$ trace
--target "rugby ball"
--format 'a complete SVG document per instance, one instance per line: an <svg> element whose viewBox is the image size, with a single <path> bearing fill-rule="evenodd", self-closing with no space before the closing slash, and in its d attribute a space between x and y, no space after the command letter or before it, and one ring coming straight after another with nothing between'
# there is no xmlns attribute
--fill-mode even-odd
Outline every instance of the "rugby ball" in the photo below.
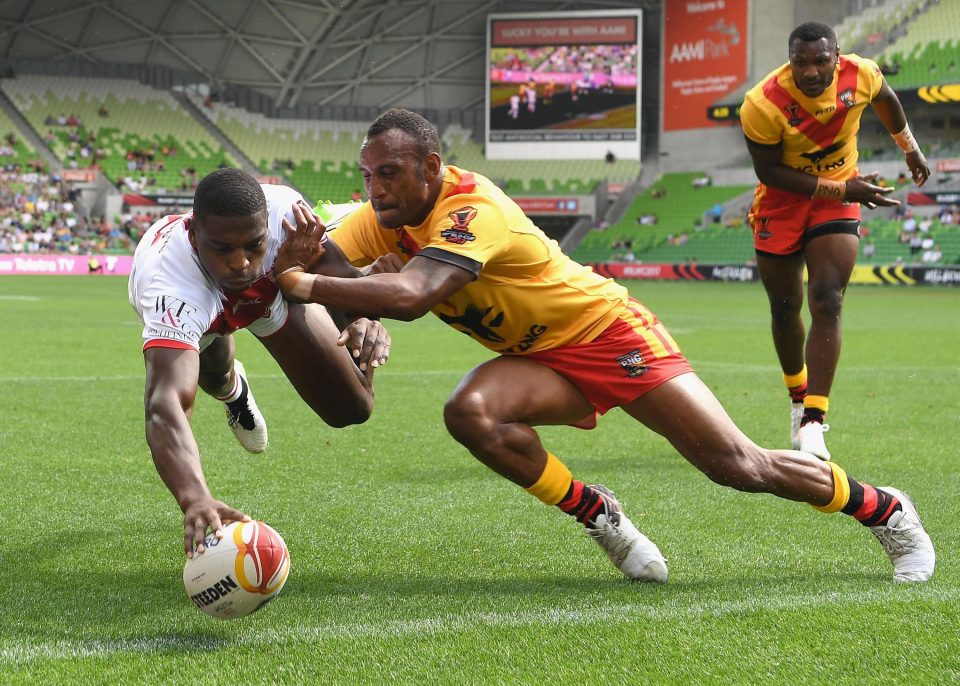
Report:
<svg viewBox="0 0 960 686"><path fill-rule="evenodd" d="M205 551L186 561L183 572L184 587L189 598L204 613L219 619L233 619L251 614L275 597L284 586L290 570L290 557L286 544L276 530L261 521L232 522L223 529L223 537L218 539L213 533L204 540Z"/></svg>

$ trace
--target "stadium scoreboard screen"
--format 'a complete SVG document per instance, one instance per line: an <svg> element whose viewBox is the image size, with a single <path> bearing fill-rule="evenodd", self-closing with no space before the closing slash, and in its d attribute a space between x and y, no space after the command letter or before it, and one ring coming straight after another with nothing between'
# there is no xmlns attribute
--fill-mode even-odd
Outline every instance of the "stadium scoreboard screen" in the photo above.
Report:
<svg viewBox="0 0 960 686"><path fill-rule="evenodd" d="M639 160L640 106L641 10L628 11L501 14L488 16L486 95L486 155L491 159L602 159L611 154L619 158Z"/></svg>

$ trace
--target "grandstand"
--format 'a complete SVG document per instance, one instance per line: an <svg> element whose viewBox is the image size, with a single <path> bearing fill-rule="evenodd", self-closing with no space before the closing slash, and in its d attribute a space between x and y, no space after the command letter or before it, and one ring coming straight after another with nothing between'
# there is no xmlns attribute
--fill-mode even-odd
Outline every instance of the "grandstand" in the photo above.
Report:
<svg viewBox="0 0 960 686"><path fill-rule="evenodd" d="M312 201L328 200L335 202L348 201L363 185L357 169L357 155L368 123L357 121L291 119L274 119L223 103L215 103L195 95L189 95L197 108L255 163L263 173L282 175Z"/></svg>
<svg viewBox="0 0 960 686"><path fill-rule="evenodd" d="M882 52L876 59L885 67L888 83L895 88L913 87L937 84L960 83L960 39L956 28L960 25L960 3L946 2L924 2L922 12L906 24L905 33Z"/></svg>
<svg viewBox="0 0 960 686"><path fill-rule="evenodd" d="M599 262L622 258L629 253L632 260L674 262L688 261L745 263L752 255L752 241L742 216L724 221L724 205L747 194L752 194L753 186L729 186L695 185L695 180L709 178L704 172L664 174L633 201L619 222L592 231L571 255L582 262ZM713 216L710 211L717 206L721 208ZM652 223L644 223L644 217L652 218Z"/></svg>
<svg viewBox="0 0 960 686"><path fill-rule="evenodd" d="M289 75L271 92L249 61L222 58L217 68L232 79L211 78L202 69L186 75L161 69L133 74L131 70L89 67L70 75L61 60L55 67L33 63L3 75L0 88L27 123L29 130L0 112L0 128L14 143L0 161L15 168L37 163L36 142L49 149L63 169L96 169L117 191L101 188L111 199L100 205L112 207L106 221L127 222L134 237L144 228L128 218L151 209L120 207L123 197L169 195L187 201L197 180L216 166L242 164L263 178L293 185L311 201L344 201L364 193L357 167L357 153L370 120L385 103L360 96L366 86L387 89L396 79L360 70L357 82L341 79L337 91L326 91L305 76L301 85L291 86ZM489 176L513 197L570 198L589 213L536 217L580 261L597 262L625 259L648 262L710 262L744 264L753 260L745 214L755 179L747 157L737 139L718 134L704 145L692 137L705 163L677 165L657 156L676 151L678 138L655 139L656 116L646 117L643 162L615 157L588 159L488 159L484 152L482 114L474 105L455 110L428 110L437 122L446 161ZM835 24L840 43L873 52L880 36L898 36L876 59L898 63L901 70L887 77L892 85L952 81L956 48L957 4L924 0L877 0L850 4ZM876 122L864 121L861 161L884 165L891 179L900 169L901 157ZM918 115L918 136L931 161L960 152L957 127L937 128ZM864 261L884 261L900 256L879 222L873 252ZM328 75L339 61L330 53L303 55L302 72L308 63L319 73ZM426 99L430 91L421 78L411 88ZM262 59L249 37L244 58ZM937 177L938 190L952 190L949 174ZM955 252L946 238L945 260L953 260ZM694 186L694 178L711 178L711 184ZM315 102L291 106L300 96ZM646 82L656 81L648 64ZM647 11L660 12L658 2ZM197 66L200 54L190 53Z"/></svg>
<svg viewBox="0 0 960 686"><path fill-rule="evenodd" d="M128 80L40 76L34 75L29 78L1 79L0 86L36 131L47 139L50 149L66 167L88 166L95 163L112 182L129 190L148 190L164 191L191 189L199 174L222 164L236 165L236 161L177 102L171 94Z"/></svg>
<svg viewBox="0 0 960 686"><path fill-rule="evenodd" d="M861 46L869 46L879 40L884 39L925 6L929 0L887 0L871 6L866 6L861 12L849 14L840 22L833 27L837 36L839 46L843 52L857 51Z"/></svg>

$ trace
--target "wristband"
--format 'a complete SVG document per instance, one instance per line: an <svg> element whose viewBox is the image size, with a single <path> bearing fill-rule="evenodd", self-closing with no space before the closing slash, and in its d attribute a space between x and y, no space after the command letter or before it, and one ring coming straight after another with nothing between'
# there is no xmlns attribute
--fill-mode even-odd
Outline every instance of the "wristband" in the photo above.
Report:
<svg viewBox="0 0 960 686"><path fill-rule="evenodd" d="M826 198L840 201L844 200L846 192L846 182L827 179L821 177L817 177L817 184L811 198Z"/></svg>
<svg viewBox="0 0 960 686"><path fill-rule="evenodd" d="M296 280L290 290L290 295L295 298L304 301L309 300L312 290L314 280L312 276L302 273L297 275Z"/></svg>
<svg viewBox="0 0 960 686"><path fill-rule="evenodd" d="M905 125L901 132L894 134L890 134L903 153L910 153L918 150L919 146L908 125Z"/></svg>
<svg viewBox="0 0 960 686"><path fill-rule="evenodd" d="M284 292L294 296L294 290L304 279L305 274L303 268L299 265L288 268L275 277L276 282Z"/></svg>

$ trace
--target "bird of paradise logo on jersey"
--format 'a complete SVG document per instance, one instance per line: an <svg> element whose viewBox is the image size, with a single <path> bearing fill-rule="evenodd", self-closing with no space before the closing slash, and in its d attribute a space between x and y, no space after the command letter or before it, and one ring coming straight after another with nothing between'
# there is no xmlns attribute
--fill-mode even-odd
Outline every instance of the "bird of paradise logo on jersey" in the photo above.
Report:
<svg viewBox="0 0 960 686"><path fill-rule="evenodd" d="M233 534L235 544L238 550L234 567L238 582L242 588L251 593L272 594L282 587L290 571L290 560L289 553L279 534L269 526L261 522L253 521L236 528Z"/></svg>

